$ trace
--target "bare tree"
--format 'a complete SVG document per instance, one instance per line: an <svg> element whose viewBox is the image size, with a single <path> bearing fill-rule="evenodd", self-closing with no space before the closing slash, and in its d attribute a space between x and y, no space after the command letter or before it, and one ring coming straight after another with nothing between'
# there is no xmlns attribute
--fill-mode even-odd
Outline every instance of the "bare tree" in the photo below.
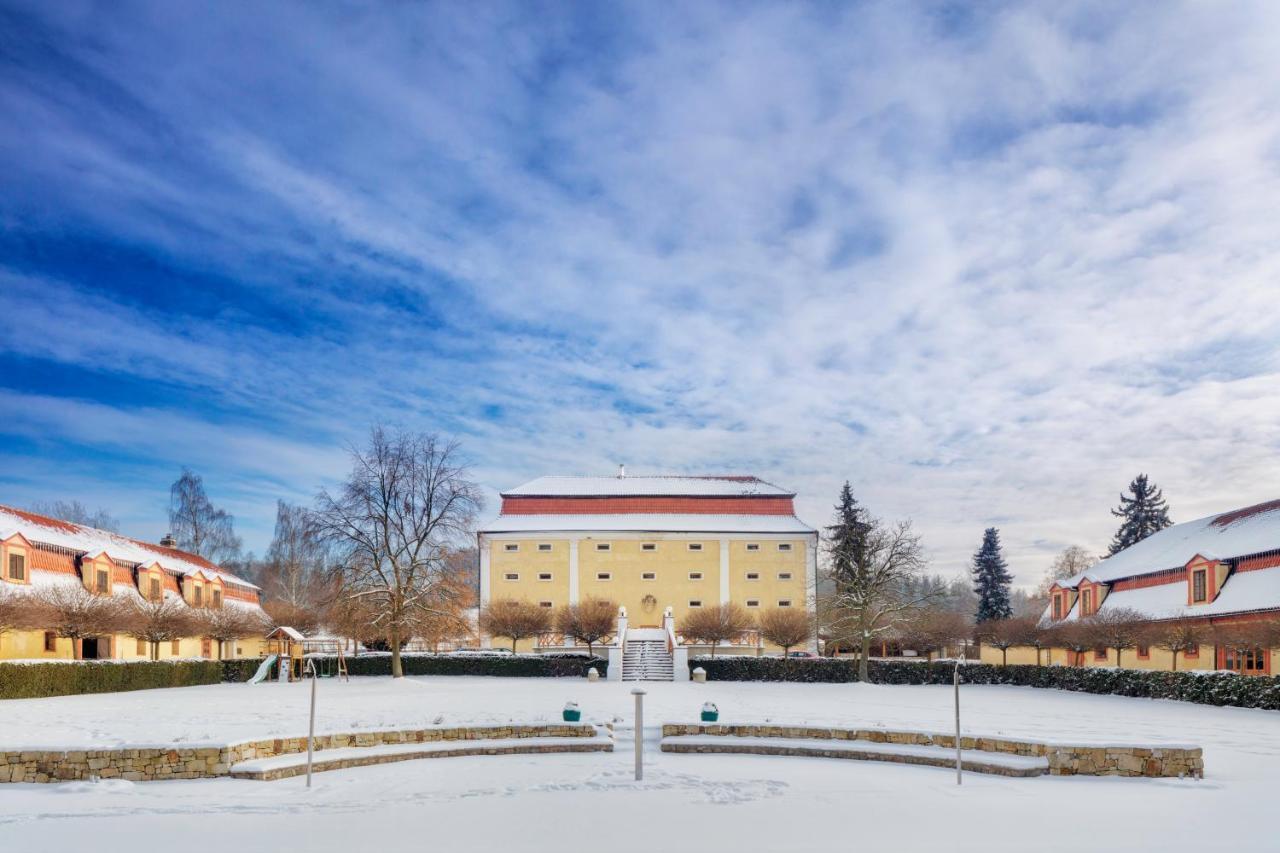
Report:
<svg viewBox="0 0 1280 853"><path fill-rule="evenodd" d="M613 601L589 597L576 604L569 604L559 609L555 618L556 629L565 636L588 645L589 655L594 656L594 645L616 632L618 607Z"/></svg>
<svg viewBox="0 0 1280 853"><path fill-rule="evenodd" d="M1153 624L1151 630L1151 635L1156 646L1172 653L1172 670L1177 672L1178 655L1199 647L1202 642L1206 641L1208 634L1203 624L1190 620L1175 620Z"/></svg>
<svg viewBox="0 0 1280 853"><path fill-rule="evenodd" d="M328 544L314 524L310 512L304 508L278 500L274 534L259 576L263 599L282 604L294 610L319 611L326 599L331 597L331 578L327 573L330 557Z"/></svg>
<svg viewBox="0 0 1280 853"><path fill-rule="evenodd" d="M218 660L224 657L225 643L244 638L264 636L270 630L263 616L251 609L234 605L225 604L221 607L197 609L197 633L218 642Z"/></svg>
<svg viewBox="0 0 1280 853"><path fill-rule="evenodd" d="M1254 654L1260 655L1262 651L1280 647L1280 622L1273 619L1252 620L1213 624L1210 630L1214 643L1219 647L1231 652L1236 661Z"/></svg>
<svg viewBox="0 0 1280 853"><path fill-rule="evenodd" d="M119 533L119 522L104 509L90 510L78 500L53 500L34 503L29 506L30 511L37 514L85 526Z"/></svg>
<svg viewBox="0 0 1280 853"><path fill-rule="evenodd" d="M178 597L166 597L159 600L150 600L139 597L130 601L131 610L127 619L127 634L148 644L151 660L159 660L159 644L195 635L199 629L199 622L193 609Z"/></svg>
<svg viewBox="0 0 1280 853"><path fill-rule="evenodd" d="M838 644L846 640L858 642L860 651L859 679L866 681L872 638L896 629L911 614L937 597L937 590L914 583L927 565L919 539L913 532L908 521L889 526L874 520L849 572L830 576L832 591L825 598L822 608L827 636ZM832 553L833 561L842 555Z"/></svg>
<svg viewBox="0 0 1280 853"><path fill-rule="evenodd" d="M177 547L216 563L232 561L239 556L243 544L234 532L234 519L230 514L212 505L205 491L202 478L189 469L184 468L178 480L171 485L169 516L170 532L177 542Z"/></svg>
<svg viewBox="0 0 1280 853"><path fill-rule="evenodd" d="M758 627L764 640L782 648L784 657L789 656L791 649L806 644L813 634L813 626L809 617L802 608L771 608L764 611L758 618Z"/></svg>
<svg viewBox="0 0 1280 853"><path fill-rule="evenodd" d="M336 610L323 610L316 606L293 605L283 601L263 601L262 607L274 626L290 626L305 635L314 634L326 621L334 623L331 627L337 627L338 618Z"/></svg>
<svg viewBox="0 0 1280 853"><path fill-rule="evenodd" d="M1072 664L1078 666L1082 664L1082 657L1085 652L1098 647L1100 643L1097 633L1090 619L1074 619L1056 623L1050 630L1049 635L1053 644L1061 647L1072 653Z"/></svg>
<svg viewBox="0 0 1280 853"><path fill-rule="evenodd" d="M1038 636L1040 632L1037 619L1033 617L1015 617L1009 619L991 620L979 626L978 637L980 641L1002 651L1002 666L1007 665L1007 652L1009 648L1020 646L1037 646L1037 666L1039 662Z"/></svg>
<svg viewBox="0 0 1280 853"><path fill-rule="evenodd" d="M4 640L3 635L10 632L41 627L45 621L43 611L37 598L25 590L19 591L11 590L4 584L0 584L0 641Z"/></svg>
<svg viewBox="0 0 1280 853"><path fill-rule="evenodd" d="M66 583L41 588L34 594L45 617L45 627L59 636L73 640L74 655L78 660L83 656L83 640L127 630L132 614L130 605L121 597L109 595L95 595L79 584Z"/></svg>
<svg viewBox="0 0 1280 853"><path fill-rule="evenodd" d="M511 599L501 599L491 603L480 612L479 623L481 630L492 636L512 639L512 651L516 653L518 640L536 636L550 630L552 623L552 614L550 609L526 601Z"/></svg>
<svg viewBox="0 0 1280 853"><path fill-rule="evenodd" d="M466 467L459 461L458 445L429 434L392 433L379 426L373 429L366 450L352 449L353 471L335 496L322 491L313 520L321 534L340 549L344 558L337 572L341 582L340 597L362 599L391 647L393 677L403 677L400 650L402 640L410 637L414 621L424 612L456 612L457 584L451 583L446 557L451 548L466 537L483 502L478 486L468 478Z"/></svg>
<svg viewBox="0 0 1280 853"><path fill-rule="evenodd" d="M1071 545L1066 548L1057 556L1041 581L1038 591L1040 596L1047 596L1051 587L1056 582L1077 576L1097 563L1098 558L1079 545Z"/></svg>
<svg viewBox="0 0 1280 853"><path fill-rule="evenodd" d="M678 630L683 636L711 646L711 656L714 657L716 648L720 643L738 638L753 627L754 623L752 617L742 606L732 602L692 609L680 620Z"/></svg>
<svg viewBox="0 0 1280 853"><path fill-rule="evenodd" d="M1112 649L1117 653L1116 666L1122 668L1122 652L1140 644L1149 623L1144 614L1129 608L1105 608L1091 617L1089 621L1095 633L1098 647Z"/></svg>
<svg viewBox="0 0 1280 853"><path fill-rule="evenodd" d="M971 621L962 614L934 608L924 608L915 611L904 623L902 629L902 638L915 650L925 652L927 660L931 661L933 653L944 651L946 647L957 642L963 642L972 635L974 629Z"/></svg>

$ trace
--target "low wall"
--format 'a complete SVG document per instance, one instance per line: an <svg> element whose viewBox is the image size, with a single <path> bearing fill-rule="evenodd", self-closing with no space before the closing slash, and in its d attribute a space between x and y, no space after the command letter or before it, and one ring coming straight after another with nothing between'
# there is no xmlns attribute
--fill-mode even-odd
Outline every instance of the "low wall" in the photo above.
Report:
<svg viewBox="0 0 1280 853"><path fill-rule="evenodd" d="M184 747L155 747L68 751L28 750L0 752L0 782L52 782L98 778L120 778L133 781L209 778L229 775L231 765L248 760L306 751L307 738L303 736L249 741L222 746ZM317 735L314 741L317 752L328 749L431 742L549 737L595 737L596 731L592 725L561 723L542 725L521 725L394 730Z"/></svg>
<svg viewBox="0 0 1280 853"><path fill-rule="evenodd" d="M961 750L994 752L1048 758L1050 775L1083 775L1176 778L1203 776L1202 749L1194 746L1072 745L984 736L961 736ZM663 736L706 735L808 739L859 740L871 742L955 748L954 735L907 731L766 725L687 724L663 724Z"/></svg>

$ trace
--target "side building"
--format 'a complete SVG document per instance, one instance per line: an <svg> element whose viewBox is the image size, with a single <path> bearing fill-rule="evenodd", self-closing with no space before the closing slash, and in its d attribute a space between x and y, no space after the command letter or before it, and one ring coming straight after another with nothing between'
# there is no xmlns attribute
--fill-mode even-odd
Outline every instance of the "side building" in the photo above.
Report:
<svg viewBox="0 0 1280 853"><path fill-rule="evenodd" d="M698 608L734 602L756 615L772 608L802 608L813 614L818 532L795 516L794 493L751 476L624 476L612 477L541 477L502 494L501 514L479 531L481 606L500 599L519 599L550 609L592 598L609 600L625 609L630 630L657 630ZM564 638L549 635L517 646L522 650L563 646ZM750 631L736 645L760 648L758 638Z"/></svg>
<svg viewBox="0 0 1280 853"><path fill-rule="evenodd" d="M154 544L0 505L0 595L40 599L42 590L61 586L131 602L176 600L193 609L243 608L264 620L258 587L201 557L163 544ZM120 631L71 640L52 626L30 630L14 630L0 634L0 659L93 659L146 660L151 655L146 643ZM220 644L210 638L194 636L168 640L159 647L160 658L217 658ZM222 657L255 657L261 654L262 638L254 636L224 643Z"/></svg>
<svg viewBox="0 0 1280 853"><path fill-rule="evenodd" d="M1249 637L1280 633L1280 499L1171 526L1102 561L1081 574L1054 584L1041 623L1041 628L1068 627L1075 622L1123 610L1136 612L1149 621L1150 635L1134 648L1125 652L1121 661L1126 668L1169 670L1175 668L1174 653L1159 646L1160 630L1176 623L1189 624L1200 640L1176 655L1177 670L1231 670L1247 675L1269 675L1280 671L1280 660L1265 638L1252 645ZM1039 662L1091 666L1117 666L1115 650L1099 648L1079 653L1062 648L1040 650ZM1009 649L1008 663L1036 664L1037 650L1025 647ZM984 646L981 659L986 663L1001 663L1000 651ZM1275 625L1277 631L1257 632L1261 625Z"/></svg>

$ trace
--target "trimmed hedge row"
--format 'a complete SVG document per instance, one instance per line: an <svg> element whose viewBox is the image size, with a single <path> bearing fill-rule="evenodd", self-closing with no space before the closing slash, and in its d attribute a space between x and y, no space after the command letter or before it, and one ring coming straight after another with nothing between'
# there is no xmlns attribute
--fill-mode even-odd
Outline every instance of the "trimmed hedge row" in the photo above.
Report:
<svg viewBox="0 0 1280 853"><path fill-rule="evenodd" d="M18 699L213 684L223 681L223 662L180 660L176 661L142 661L132 662L86 661L58 663L0 664L0 699Z"/></svg>
<svg viewBox="0 0 1280 853"><path fill-rule="evenodd" d="M405 675L459 675L515 677L585 677L589 668L594 666L602 678L607 675L608 660L568 654L528 655L415 655L402 655L402 664ZM389 676L391 671L391 656L383 654L345 658L351 676ZM224 681L247 681L261 664L261 659L224 660ZM332 658L316 658L318 668L336 673L336 661Z"/></svg>
<svg viewBox="0 0 1280 853"><path fill-rule="evenodd" d="M1058 689L1095 694L1178 700L1211 705L1280 710L1280 677L1242 676L1231 673L1199 673L1087 667L1015 665L1002 666L972 663L963 665L962 676L966 684L997 684ZM796 659L736 657L697 657L689 665L705 669L708 680L735 681L786 681L816 683L844 683L858 681L857 659ZM873 660L868 662L869 683L902 685L951 684L954 662L887 661Z"/></svg>

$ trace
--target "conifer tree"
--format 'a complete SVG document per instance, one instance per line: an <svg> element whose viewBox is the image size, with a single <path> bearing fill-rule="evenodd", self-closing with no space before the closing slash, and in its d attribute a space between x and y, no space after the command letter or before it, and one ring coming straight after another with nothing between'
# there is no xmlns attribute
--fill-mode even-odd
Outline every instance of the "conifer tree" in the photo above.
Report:
<svg viewBox="0 0 1280 853"><path fill-rule="evenodd" d="M1119 507L1111 510L1113 515L1123 520L1110 545L1108 556L1114 555L1151 535L1172 525L1167 504L1160 489L1149 482L1146 474L1140 474L1128 485L1132 496L1121 494Z"/></svg>
<svg viewBox="0 0 1280 853"><path fill-rule="evenodd" d="M1011 617L1010 588L1012 579L1001 551L998 528L987 528L984 533L982 544L973 559L974 590L979 599L975 622L980 623L995 619L1007 619Z"/></svg>
<svg viewBox="0 0 1280 853"><path fill-rule="evenodd" d="M851 580L866 562L868 536L872 528L865 508L859 505L853 496L850 484L847 480L843 486L835 509L836 513L835 523L828 527L829 551L832 561L832 576L838 582Z"/></svg>

